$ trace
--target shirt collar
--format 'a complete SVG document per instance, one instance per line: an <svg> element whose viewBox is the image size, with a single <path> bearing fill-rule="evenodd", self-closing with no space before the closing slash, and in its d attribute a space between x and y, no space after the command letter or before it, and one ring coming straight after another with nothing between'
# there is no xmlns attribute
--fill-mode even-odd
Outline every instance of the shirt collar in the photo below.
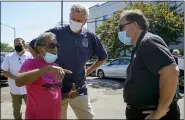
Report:
<svg viewBox="0 0 185 120"><path fill-rule="evenodd" d="M20 57L27 55L26 54L26 49L24 53L23 54L23 55L20 56L16 51L15 53L16 55Z"/></svg>

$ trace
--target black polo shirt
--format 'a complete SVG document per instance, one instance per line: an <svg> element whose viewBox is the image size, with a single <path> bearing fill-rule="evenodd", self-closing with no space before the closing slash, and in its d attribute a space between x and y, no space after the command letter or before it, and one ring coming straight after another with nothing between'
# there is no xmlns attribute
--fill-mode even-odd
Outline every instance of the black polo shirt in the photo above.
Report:
<svg viewBox="0 0 185 120"><path fill-rule="evenodd" d="M148 32L143 31L145 32L142 32L138 41L132 52L131 62L127 70L127 77L125 83L123 97L124 97L124 101L128 104L144 107L150 105L156 105L158 104L159 96L159 81L160 75L157 73L164 67L170 65L175 62L175 61L166 44L161 37L158 36Z"/></svg>

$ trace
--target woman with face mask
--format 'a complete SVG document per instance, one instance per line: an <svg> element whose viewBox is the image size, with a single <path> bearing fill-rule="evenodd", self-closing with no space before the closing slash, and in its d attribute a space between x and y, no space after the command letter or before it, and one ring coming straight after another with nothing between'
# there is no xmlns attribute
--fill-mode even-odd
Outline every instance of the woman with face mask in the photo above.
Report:
<svg viewBox="0 0 185 120"><path fill-rule="evenodd" d="M57 54L58 46L56 39L56 37L53 33L49 32L45 32L37 38L35 45L36 48L39 54L39 57L32 59L27 60L22 66L19 73L18 73L16 81L16 85L20 87L26 85L27 93L27 101L26 108L25 119L60 119L61 117L61 93L62 81L64 77L65 73L67 73L71 74L72 72L68 70L64 69L53 64L57 58Z"/></svg>

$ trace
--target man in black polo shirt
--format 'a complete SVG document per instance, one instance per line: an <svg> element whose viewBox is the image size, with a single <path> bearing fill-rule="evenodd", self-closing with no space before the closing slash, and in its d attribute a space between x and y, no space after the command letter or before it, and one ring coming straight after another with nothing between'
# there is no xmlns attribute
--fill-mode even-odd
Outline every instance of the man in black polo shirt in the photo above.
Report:
<svg viewBox="0 0 185 120"><path fill-rule="evenodd" d="M88 9L86 6L77 4L72 6L70 16L70 24L66 26L57 27L49 30L48 31L53 33L56 35L58 44L60 45L58 52L58 58L56 62L62 67L66 69L72 70L72 74L66 74L63 80L63 85L62 92L63 98L67 98L62 100L62 119L67 119L67 109L69 103L75 113L76 117L79 119L93 119L94 114L90 103L88 99L87 93L86 82L85 84L86 79L86 75L90 74L92 72L98 67L105 62L107 58L107 54L104 49L100 41L96 35L88 31L82 26L86 23L88 16ZM86 63L88 59L91 55L96 56L97 56L98 60L91 66L86 70L84 68ZM37 57L37 53L34 49L35 40L32 40L30 43L29 49L31 53L32 53L34 57Z"/></svg>
<svg viewBox="0 0 185 120"><path fill-rule="evenodd" d="M118 34L120 41L127 45L134 45L131 57L131 62L127 70L127 78L125 82L123 97L125 102L127 103L126 114L126 118L129 119L172 119L176 120L180 118L180 112L179 107L177 103L174 99L177 87L179 71L174 59L168 48L166 44L161 37L158 36L151 33L147 32L148 26L148 22L146 18L143 13L139 10L125 10L121 15L120 19L118 24L119 24L120 31Z"/></svg>

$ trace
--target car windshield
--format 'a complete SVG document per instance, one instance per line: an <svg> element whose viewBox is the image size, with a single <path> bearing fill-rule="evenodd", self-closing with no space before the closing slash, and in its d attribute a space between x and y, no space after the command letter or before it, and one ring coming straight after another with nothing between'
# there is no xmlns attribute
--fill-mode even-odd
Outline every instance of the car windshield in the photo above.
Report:
<svg viewBox="0 0 185 120"><path fill-rule="evenodd" d="M103 64L107 64L111 62L112 61L114 60L112 59L107 59L109 60L105 60L107 61Z"/></svg>

